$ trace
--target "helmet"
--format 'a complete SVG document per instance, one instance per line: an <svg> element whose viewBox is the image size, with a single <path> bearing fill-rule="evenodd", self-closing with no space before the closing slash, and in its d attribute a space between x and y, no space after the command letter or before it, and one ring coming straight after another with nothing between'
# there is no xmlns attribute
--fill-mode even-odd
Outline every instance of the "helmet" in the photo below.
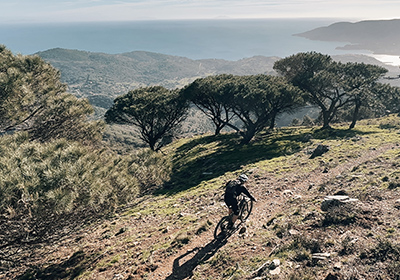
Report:
<svg viewBox="0 0 400 280"><path fill-rule="evenodd" d="M239 180L243 182L245 182L249 179L247 175L246 174L242 174L238 177L238 181Z"/></svg>

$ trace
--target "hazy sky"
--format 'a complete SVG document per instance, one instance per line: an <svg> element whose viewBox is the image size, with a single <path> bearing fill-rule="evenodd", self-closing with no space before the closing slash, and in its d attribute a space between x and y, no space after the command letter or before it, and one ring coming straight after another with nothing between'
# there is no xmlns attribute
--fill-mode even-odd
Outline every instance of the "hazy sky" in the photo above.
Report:
<svg viewBox="0 0 400 280"><path fill-rule="evenodd" d="M22 22L93 21L143 20L160 19L243 18L307 17L347 18L359 20L372 19L383 19L400 18L400 0L332 0L328 1L320 0L190 0L0 0L0 22Z"/></svg>

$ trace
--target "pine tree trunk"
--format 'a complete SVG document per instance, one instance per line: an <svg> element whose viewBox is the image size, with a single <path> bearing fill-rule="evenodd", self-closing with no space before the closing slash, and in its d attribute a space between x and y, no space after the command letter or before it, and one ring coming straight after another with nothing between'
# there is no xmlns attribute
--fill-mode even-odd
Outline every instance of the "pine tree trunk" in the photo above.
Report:
<svg viewBox="0 0 400 280"><path fill-rule="evenodd" d="M359 111L359 110L361 106L360 102L356 102L355 104L355 108L353 113L352 122L349 127L349 129L353 129L355 127L357 119L358 119Z"/></svg>

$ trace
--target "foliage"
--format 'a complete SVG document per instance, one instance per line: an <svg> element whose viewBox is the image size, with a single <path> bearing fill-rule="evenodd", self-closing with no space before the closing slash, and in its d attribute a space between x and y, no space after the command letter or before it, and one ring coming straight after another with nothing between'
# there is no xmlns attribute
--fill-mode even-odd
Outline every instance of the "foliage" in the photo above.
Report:
<svg viewBox="0 0 400 280"><path fill-rule="evenodd" d="M27 120L31 119L38 111L45 107L44 102L47 96L53 96L65 91L66 86L59 81L60 75L58 71L36 56L15 56L2 45L0 48L0 113L0 129L4 131L11 129Z"/></svg>
<svg viewBox="0 0 400 280"><path fill-rule="evenodd" d="M340 110L352 111L350 128L354 128L355 124L359 117L361 107L379 109L381 104L385 104L379 96L383 95L387 96L386 92L396 93L394 89L387 85L385 87L377 81L388 71L386 69L378 66L361 63L346 63L334 62L330 56L314 52L300 53L277 61L274 65L274 69L280 74L287 78L291 82L306 92L308 97L307 101L321 109L323 128L329 128L331 123L339 116Z"/></svg>
<svg viewBox="0 0 400 280"><path fill-rule="evenodd" d="M113 211L119 206L130 203L140 195L149 191L159 186L170 177L170 166L165 157L147 149L125 156L119 156L106 149L97 149L74 142L61 139L46 143L31 141L27 133L17 133L11 136L4 136L0 138L0 222L0 246L19 246L23 243L34 243L46 241L58 232L63 232L63 228L74 228L87 219L94 219L98 216L102 216ZM0 253L0 260L5 256ZM7 254L12 252L11 248Z"/></svg>
<svg viewBox="0 0 400 280"><path fill-rule="evenodd" d="M221 74L223 75L211 76L204 78L200 78L196 80L183 89L183 94L201 110L207 117L211 119L215 126L215 135L219 135L221 131L234 117L231 107L228 106L228 101L232 96L231 91L233 75Z"/></svg>
<svg viewBox="0 0 400 280"><path fill-rule="evenodd" d="M241 114L236 113L240 118L240 115L246 116L245 111L251 111L250 107L257 107L265 103L265 108L269 115L270 130L274 128L275 123L277 116L283 113L291 113L304 104L303 99L303 93L296 87L289 84L283 79L279 77L264 75L255 75L257 76L241 77L245 79L245 83L249 84L250 91L258 92L262 92L263 96L259 101L251 99L254 103L252 104L246 104L246 109L240 108ZM246 96L242 101L239 97L239 102L236 102L235 107L243 101L246 102L249 95L254 93L246 92ZM262 108L257 108L259 109L253 113L256 115L262 114ZM249 117L245 117L246 121Z"/></svg>
<svg viewBox="0 0 400 280"><path fill-rule="evenodd" d="M174 133L174 129L185 119L188 108L188 102L181 96L177 90L172 91L159 86L154 87L142 88L128 92L128 93L115 99L113 107L106 112L105 118L108 123L131 124L139 128L140 137L144 142L148 144L151 149L157 151L171 140Z"/></svg>
<svg viewBox="0 0 400 280"><path fill-rule="evenodd" d="M49 141L50 139L65 138L73 140L92 141L98 140L101 136L102 122L87 122L86 115L93 113L93 109L87 100L81 100L69 94L65 94L66 86L60 82L60 72L37 56L23 56L19 55L15 56L8 50L4 46L0 46L0 131L4 132L17 129L30 131L32 139L38 139L42 141Z"/></svg>
<svg viewBox="0 0 400 280"><path fill-rule="evenodd" d="M285 82L282 78L263 75L247 76L236 77L234 83L233 94L232 98L228 101L234 114L243 122L245 130L240 132L239 128L231 125L231 127L239 131L243 138L243 143L249 143L256 133L260 132L267 126L273 127L276 115L281 112L292 109L302 101L300 97L300 91L296 88Z"/></svg>
<svg viewBox="0 0 400 280"><path fill-rule="evenodd" d="M345 63L347 64L337 63L339 79L344 81L342 86L338 89L346 92L348 100L350 101L352 114L350 129L354 127L359 116L361 108L374 108L375 114L382 115L382 104L384 104L383 100L377 97L380 95L384 95L383 85L377 82L387 71L386 69L378 66L361 63Z"/></svg>
<svg viewBox="0 0 400 280"><path fill-rule="evenodd" d="M243 143L249 143L255 134L259 132L267 126L274 127L276 116L284 112L289 112L300 106L303 102L300 90L286 82L283 78L265 75L244 76L222 75L197 80L183 90L184 94L205 113L212 120L216 127L215 133L217 136L224 126L228 126L239 132L243 138ZM240 120L243 125L243 131L239 126L232 122L235 118Z"/></svg>
<svg viewBox="0 0 400 280"><path fill-rule="evenodd" d="M101 140L101 131L103 131L104 125L104 121L85 121L87 115L93 113L93 108L86 99L79 99L69 94L64 93L47 99L45 105L45 106L40 115L36 116L32 126L29 130L32 139L37 139L41 141L48 141L52 139L66 138L68 140L97 142Z"/></svg>
<svg viewBox="0 0 400 280"><path fill-rule="evenodd" d="M381 110L374 115L374 117L380 117L385 115L389 112L390 113L395 113L399 114L400 112L400 89L399 87L391 86L388 84L377 84L376 87L376 91L375 89L376 94L375 96L378 101L376 105L374 103L374 106L380 106L377 108Z"/></svg>
<svg viewBox="0 0 400 280"><path fill-rule="evenodd" d="M27 134L17 134L15 136L1 137L1 188L3 196L1 198L1 212L3 213L12 208L18 209L20 202L25 203L33 212L39 212L44 207L50 206L58 212L66 212L76 209L90 207L90 208L111 207L128 202L142 191L160 184L168 177L168 165L162 157L146 150L129 156L117 156L104 149L98 150L83 146L75 142L69 142L65 140L59 140L46 144L29 141Z"/></svg>

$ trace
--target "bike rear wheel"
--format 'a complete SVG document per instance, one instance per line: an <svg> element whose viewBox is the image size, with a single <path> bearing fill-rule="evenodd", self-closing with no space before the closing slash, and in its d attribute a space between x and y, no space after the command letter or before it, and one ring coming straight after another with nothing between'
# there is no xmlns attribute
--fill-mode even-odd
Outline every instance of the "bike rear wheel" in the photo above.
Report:
<svg viewBox="0 0 400 280"><path fill-rule="evenodd" d="M225 216L219 221L214 231L214 238L216 239L225 237L228 231L228 227L230 222L230 218L229 216Z"/></svg>

